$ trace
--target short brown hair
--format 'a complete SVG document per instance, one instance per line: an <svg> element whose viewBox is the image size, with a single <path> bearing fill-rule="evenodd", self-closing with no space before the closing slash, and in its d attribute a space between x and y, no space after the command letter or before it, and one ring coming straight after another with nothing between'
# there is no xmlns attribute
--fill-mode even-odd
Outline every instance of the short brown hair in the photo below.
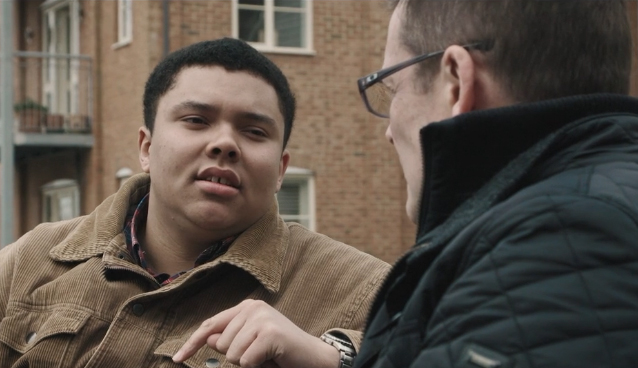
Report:
<svg viewBox="0 0 638 368"><path fill-rule="evenodd" d="M401 37L406 47L416 55L444 49L449 46L488 41L493 45L492 49L484 54L487 65L515 101L528 102L588 93L613 93L628 94L631 68L632 41L625 0L389 0L394 10L399 3L404 6L404 21ZM439 63L426 63L421 64L426 84L433 68L439 68Z"/></svg>

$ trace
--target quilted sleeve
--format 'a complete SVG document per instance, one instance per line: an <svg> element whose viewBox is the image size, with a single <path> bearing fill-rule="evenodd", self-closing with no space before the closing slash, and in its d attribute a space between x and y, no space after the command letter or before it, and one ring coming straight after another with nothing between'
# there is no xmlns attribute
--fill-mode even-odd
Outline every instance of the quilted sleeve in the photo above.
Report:
<svg viewBox="0 0 638 368"><path fill-rule="evenodd" d="M564 195L540 197L529 204L528 210L500 214L478 234L474 246L438 305L425 331L423 348L411 367L632 367L638 366L638 226L633 212L611 201Z"/></svg>

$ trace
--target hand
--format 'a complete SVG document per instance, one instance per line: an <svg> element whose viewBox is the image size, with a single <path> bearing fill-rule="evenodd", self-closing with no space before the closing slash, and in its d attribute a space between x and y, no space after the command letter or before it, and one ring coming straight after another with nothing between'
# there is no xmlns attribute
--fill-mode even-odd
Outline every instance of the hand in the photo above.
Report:
<svg viewBox="0 0 638 368"><path fill-rule="evenodd" d="M336 349L317 338L306 333L271 306L262 301L254 300L246 300L238 305L222 312L203 322L174 356L173 361L177 363L181 363L190 357L205 344L225 355L230 363L246 368L265 367L294 368L298 367L317 368L335 368L339 366L339 353Z"/></svg>

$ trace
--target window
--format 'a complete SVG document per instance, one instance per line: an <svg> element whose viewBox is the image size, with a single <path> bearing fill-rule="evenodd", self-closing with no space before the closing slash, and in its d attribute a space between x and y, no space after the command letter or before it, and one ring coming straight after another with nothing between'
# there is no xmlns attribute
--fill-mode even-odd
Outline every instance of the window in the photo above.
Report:
<svg viewBox="0 0 638 368"><path fill-rule="evenodd" d="M314 179L311 170L289 167L286 172L282 186L277 195L277 199L279 204L279 213L286 222L296 222L301 224L311 230L315 231L315 224Z"/></svg>
<svg viewBox="0 0 638 368"><path fill-rule="evenodd" d="M133 0L118 0L117 3L118 38L117 42L115 46L121 46L130 43L132 40L132 6Z"/></svg>
<svg viewBox="0 0 638 368"><path fill-rule="evenodd" d="M75 180L67 179L60 179L47 184L42 187L43 199L43 209L42 216L43 222L51 222L71 219L75 217L79 216L79 188Z"/></svg>
<svg viewBox="0 0 638 368"><path fill-rule="evenodd" d="M233 0L233 36L248 42L260 51L290 53L305 53L312 54L312 0Z"/></svg>
<svg viewBox="0 0 638 368"><path fill-rule="evenodd" d="M43 52L55 55L45 59L43 63L43 98L49 112L55 114L69 114L78 112L78 82L78 69L71 59L60 55L77 55L79 51L79 5L77 0L47 0L42 5L44 32Z"/></svg>

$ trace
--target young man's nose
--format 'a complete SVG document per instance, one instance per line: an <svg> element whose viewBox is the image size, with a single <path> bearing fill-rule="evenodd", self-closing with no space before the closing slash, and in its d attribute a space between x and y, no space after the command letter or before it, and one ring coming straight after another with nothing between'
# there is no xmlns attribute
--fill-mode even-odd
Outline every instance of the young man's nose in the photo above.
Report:
<svg viewBox="0 0 638 368"><path fill-rule="evenodd" d="M216 132L215 133L214 137L208 145L206 149L206 152L208 156L216 158L224 158L236 160L240 157L240 150L233 133L224 129Z"/></svg>
<svg viewBox="0 0 638 368"><path fill-rule="evenodd" d="M225 150L219 147L214 147L212 151L212 155L215 156L220 156L218 155L226 156L229 158L236 158L238 154L236 150L228 149L230 150Z"/></svg>

